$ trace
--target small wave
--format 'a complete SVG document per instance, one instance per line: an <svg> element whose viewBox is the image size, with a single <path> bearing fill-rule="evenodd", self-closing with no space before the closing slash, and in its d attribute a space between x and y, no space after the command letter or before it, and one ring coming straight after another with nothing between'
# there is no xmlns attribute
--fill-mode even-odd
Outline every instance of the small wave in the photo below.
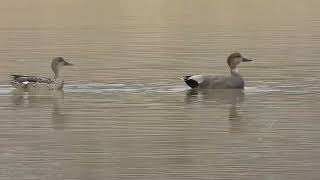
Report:
<svg viewBox="0 0 320 180"><path fill-rule="evenodd" d="M177 93L186 91L190 88L182 84L171 84L167 82L160 82L158 83L144 83L146 84L138 83L129 83L123 84L119 83L109 84L99 83L77 84L69 84L64 86L64 92L75 93L113 93L117 92L122 93ZM297 83L287 83L263 82L264 85L261 85L245 87L245 92L249 94L262 93L271 93L275 92L290 93L319 93L320 89L317 83L308 83L307 86L305 82ZM14 88L9 85L0 85L0 95L6 95L10 93ZM254 84L259 84L258 82Z"/></svg>
<svg viewBox="0 0 320 180"><path fill-rule="evenodd" d="M184 91L188 89L186 86L178 85L171 85L167 83L162 83L154 84L156 83L136 84L109 84L95 83L91 83L89 84L82 84L66 85L64 89L65 92L73 92L94 93L103 93L124 92L122 93L131 92L168 92L166 93L175 92L180 92Z"/></svg>
<svg viewBox="0 0 320 180"><path fill-rule="evenodd" d="M265 84L251 87L245 87L245 91L249 93L253 93L270 92L278 92L292 94L311 94L320 93L320 89L319 82L320 81L312 79L312 82L310 79L307 81L287 82L262 82L259 84ZM255 83L258 84L260 83Z"/></svg>
<svg viewBox="0 0 320 180"><path fill-rule="evenodd" d="M245 92L250 93L255 93L270 92L278 92L282 90L276 88L265 85L263 86L257 86L249 87L245 87Z"/></svg>
<svg viewBox="0 0 320 180"><path fill-rule="evenodd" d="M88 84L81 84L65 85L64 87L64 91L67 92L75 92L97 93L102 93L105 91L113 91L122 89L127 85L123 84L109 84L95 83L92 83Z"/></svg>
<svg viewBox="0 0 320 180"><path fill-rule="evenodd" d="M11 86L9 85L0 85L0 95L7 95L13 90L15 89Z"/></svg>

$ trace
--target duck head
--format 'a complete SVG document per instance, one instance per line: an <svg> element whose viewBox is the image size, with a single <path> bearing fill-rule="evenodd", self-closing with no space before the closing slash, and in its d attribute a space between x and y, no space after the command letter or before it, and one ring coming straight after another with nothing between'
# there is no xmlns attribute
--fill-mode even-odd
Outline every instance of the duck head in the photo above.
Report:
<svg viewBox="0 0 320 180"><path fill-rule="evenodd" d="M58 78L60 74L60 70L61 70L63 66L70 66L74 65L64 60L65 59L61 57L57 57L53 59L51 65L52 69L55 74L55 78Z"/></svg>
<svg viewBox="0 0 320 180"><path fill-rule="evenodd" d="M232 71L238 72L237 71L237 66L242 62L247 62L252 61L252 60L245 58L239 53L233 53L228 57L227 62L231 70Z"/></svg>

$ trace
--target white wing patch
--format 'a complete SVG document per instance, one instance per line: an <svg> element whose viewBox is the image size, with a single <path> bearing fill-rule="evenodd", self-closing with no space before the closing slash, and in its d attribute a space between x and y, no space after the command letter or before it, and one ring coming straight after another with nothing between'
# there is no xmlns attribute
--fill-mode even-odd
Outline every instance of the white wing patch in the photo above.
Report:
<svg viewBox="0 0 320 180"><path fill-rule="evenodd" d="M22 84L26 85L30 83L29 81L23 81Z"/></svg>
<svg viewBox="0 0 320 180"><path fill-rule="evenodd" d="M198 84L202 83L204 80L204 76L202 75L195 75L188 78L194 80L198 82Z"/></svg>

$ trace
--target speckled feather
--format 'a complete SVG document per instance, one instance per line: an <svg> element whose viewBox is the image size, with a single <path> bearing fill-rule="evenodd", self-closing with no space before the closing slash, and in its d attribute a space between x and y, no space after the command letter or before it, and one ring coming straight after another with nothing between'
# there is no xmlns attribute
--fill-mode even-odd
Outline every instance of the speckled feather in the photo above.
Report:
<svg viewBox="0 0 320 180"><path fill-rule="evenodd" d="M56 79L47 78L31 76L11 75L13 76L13 80L11 82L12 86L18 89L29 90L59 90L63 88L64 83L63 79L58 78Z"/></svg>

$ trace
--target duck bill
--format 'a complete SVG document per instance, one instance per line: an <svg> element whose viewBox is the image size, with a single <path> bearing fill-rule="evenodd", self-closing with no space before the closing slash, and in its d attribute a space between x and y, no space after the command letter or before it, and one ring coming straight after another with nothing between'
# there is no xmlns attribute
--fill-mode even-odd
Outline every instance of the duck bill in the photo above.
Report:
<svg viewBox="0 0 320 180"><path fill-rule="evenodd" d="M254 60L243 58L244 59L241 61L245 62L249 62Z"/></svg>
<svg viewBox="0 0 320 180"><path fill-rule="evenodd" d="M68 62L64 62L66 63L63 65L68 66L73 66L73 64Z"/></svg>

